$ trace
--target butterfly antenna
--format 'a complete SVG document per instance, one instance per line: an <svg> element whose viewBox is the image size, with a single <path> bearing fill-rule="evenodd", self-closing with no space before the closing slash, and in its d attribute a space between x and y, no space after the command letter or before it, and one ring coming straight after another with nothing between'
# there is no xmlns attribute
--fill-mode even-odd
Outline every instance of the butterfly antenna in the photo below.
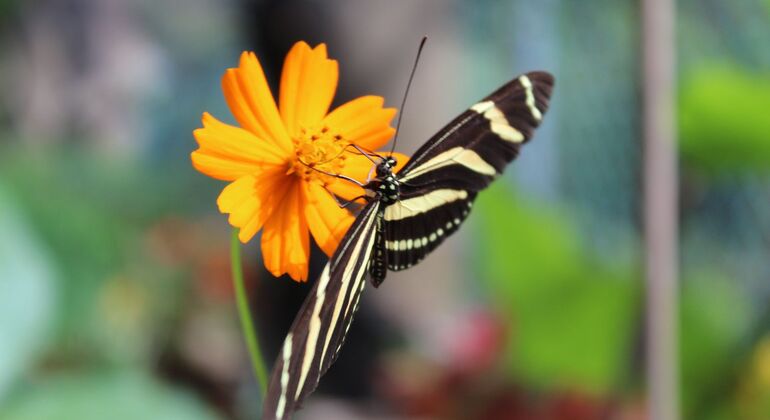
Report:
<svg viewBox="0 0 770 420"><path fill-rule="evenodd" d="M391 157L394 152L399 133L400 133L400 127L404 113L405 104L407 99L410 88L420 57L422 51L425 44L427 40L427 36L423 36L419 46L406 88L402 101L399 113L399 118L397 124L395 136L389 154Z"/></svg>
<svg viewBox="0 0 770 420"><path fill-rule="evenodd" d="M356 184L361 187L365 186L364 184L353 178L345 175L339 174L330 173L319 169L305 162L298 158L298 162L308 168L315 171L328 176L340 179L343 179Z"/></svg>

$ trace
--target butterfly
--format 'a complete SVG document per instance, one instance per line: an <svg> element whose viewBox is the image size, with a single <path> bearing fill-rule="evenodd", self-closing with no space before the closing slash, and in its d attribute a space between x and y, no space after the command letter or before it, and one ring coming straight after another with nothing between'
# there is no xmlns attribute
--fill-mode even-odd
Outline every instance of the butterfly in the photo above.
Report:
<svg viewBox="0 0 770 420"><path fill-rule="evenodd" d="M517 77L465 111L428 140L398 172L394 173L396 162L393 157L380 157L373 165L373 177L365 186L366 202L306 298L286 337L272 372L263 407L263 419L287 419L316 388L321 377L337 358L358 307L368 273L375 288L383 282L388 270L403 270L417 264L458 228L469 214L476 195L493 181L518 154L521 146L531 138L546 112L554 83L553 76L545 72L530 72Z"/></svg>

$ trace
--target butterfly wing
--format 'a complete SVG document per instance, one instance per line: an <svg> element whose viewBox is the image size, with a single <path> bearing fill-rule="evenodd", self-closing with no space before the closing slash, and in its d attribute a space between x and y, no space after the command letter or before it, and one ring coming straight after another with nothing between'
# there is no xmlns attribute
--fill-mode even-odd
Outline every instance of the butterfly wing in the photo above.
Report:
<svg viewBox="0 0 770 420"><path fill-rule="evenodd" d="M375 200L366 205L359 214L305 300L285 340L272 372L263 409L263 419L288 419L307 396L314 391L320 378L336 359L358 306L360 297L366 283L365 278L380 221L379 202Z"/></svg>
<svg viewBox="0 0 770 420"><path fill-rule="evenodd" d="M422 146L398 174L400 185L400 200L385 208L383 224L388 265L391 270L401 270L416 264L441 243L447 236L455 231L467 216L477 193L489 185L518 154L520 147L531 138L546 112L554 82L553 76L545 72L531 72L514 79L460 115Z"/></svg>
<svg viewBox="0 0 770 420"><path fill-rule="evenodd" d="M546 112L554 78L545 72L532 72L513 80L458 117L427 142L398 174L401 185L401 200L385 208L380 219L380 201L372 201L364 207L310 292L292 326L273 369L263 410L263 419L287 419L316 387L320 378L334 362L342 345L366 283L365 278L379 230L385 233L388 267L395 270L408 267L419 261L458 227L467 215L477 192L486 187L518 153L520 146L530 138Z"/></svg>

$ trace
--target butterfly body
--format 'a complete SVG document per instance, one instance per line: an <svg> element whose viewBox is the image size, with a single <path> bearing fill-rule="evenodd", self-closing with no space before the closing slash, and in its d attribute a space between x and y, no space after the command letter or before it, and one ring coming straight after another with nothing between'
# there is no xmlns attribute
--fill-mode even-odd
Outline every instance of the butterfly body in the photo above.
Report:
<svg viewBox="0 0 770 420"><path fill-rule="evenodd" d="M393 171L397 163L395 158L391 157L384 157L375 167L376 177L370 181L363 187L366 191L366 197L370 200L378 200L387 205L398 201L400 194L400 183Z"/></svg>
<svg viewBox="0 0 770 420"><path fill-rule="evenodd" d="M476 195L493 181L518 154L520 149L533 135L547 109L554 80L550 74L543 72L530 72L512 80L457 117L423 145L402 169L394 174L395 158L385 157L375 164L373 179L365 185L366 202L303 304L285 340L272 374L263 411L263 419L287 419L316 387L320 378L337 358L359 303L369 273L374 287L379 286L389 270L402 270L417 264L458 228L469 214Z"/></svg>

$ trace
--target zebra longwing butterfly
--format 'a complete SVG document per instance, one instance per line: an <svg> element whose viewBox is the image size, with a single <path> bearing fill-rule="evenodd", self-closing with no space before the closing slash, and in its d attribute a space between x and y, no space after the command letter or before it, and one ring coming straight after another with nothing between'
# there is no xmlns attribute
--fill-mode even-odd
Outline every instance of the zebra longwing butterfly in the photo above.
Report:
<svg viewBox="0 0 770 420"><path fill-rule="evenodd" d="M304 302L286 338L273 369L263 409L263 419L287 419L316 388L320 378L337 358L366 284L367 271L375 288L384 280L387 270L403 270L419 262L457 229L469 213L477 193L489 185L517 155L521 146L531 138L546 112L554 81L553 76L545 72L530 72L512 80L456 118L425 143L398 173L393 173L396 161L391 157L381 158L376 165L376 176L364 187L367 192L367 201Z"/></svg>

